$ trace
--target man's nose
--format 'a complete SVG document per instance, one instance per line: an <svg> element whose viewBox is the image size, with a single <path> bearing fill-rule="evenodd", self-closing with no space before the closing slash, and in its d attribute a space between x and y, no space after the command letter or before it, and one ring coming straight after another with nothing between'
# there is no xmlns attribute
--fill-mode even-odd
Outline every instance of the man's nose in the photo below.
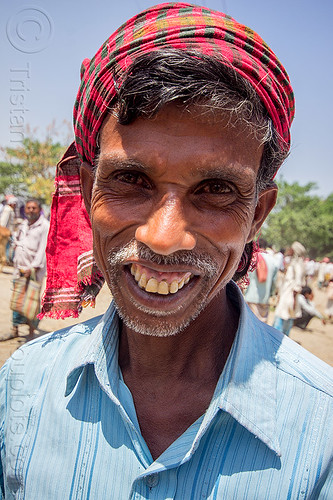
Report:
<svg viewBox="0 0 333 500"><path fill-rule="evenodd" d="M169 255L180 250L192 250L196 244L196 239L193 233L188 230L181 201L178 197L168 196L157 206L149 216L147 222L137 228L135 235L137 240L143 243L156 253L163 255Z"/></svg>

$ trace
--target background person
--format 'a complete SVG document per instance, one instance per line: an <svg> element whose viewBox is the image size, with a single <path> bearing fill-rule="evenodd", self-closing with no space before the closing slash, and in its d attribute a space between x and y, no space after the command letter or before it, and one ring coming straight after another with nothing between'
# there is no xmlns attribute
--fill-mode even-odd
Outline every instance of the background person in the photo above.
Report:
<svg viewBox="0 0 333 500"><path fill-rule="evenodd" d="M35 199L29 199L25 205L25 214L26 218L19 228L17 236L15 240L14 268L13 279L23 276L30 279L32 271L34 271L36 280L41 283L46 273L46 258L45 253L49 223L41 212L41 205L39 201ZM17 337L19 332L19 325L24 324L28 324L29 328L29 338L32 338L39 322L37 318L30 320L13 310L13 325L10 333L1 335L0 340L6 340L9 338Z"/></svg>
<svg viewBox="0 0 333 500"><path fill-rule="evenodd" d="M278 268L279 271L283 272L285 268L284 261L284 257L285 249L283 248L279 248L281 249L274 254L274 257L276 260Z"/></svg>
<svg viewBox="0 0 333 500"><path fill-rule="evenodd" d="M320 318L324 326L326 322L323 316L315 307L313 301L314 296L312 290L308 285L302 288L301 292L298 296L298 303L301 309L301 316L295 319L293 325L297 327L305 330L307 326L312 318L315 317Z"/></svg>
<svg viewBox="0 0 333 500"><path fill-rule="evenodd" d="M325 314L329 319L330 321L333 317L333 278L331 278L328 283L326 295L327 300L325 310Z"/></svg>
<svg viewBox="0 0 333 500"><path fill-rule="evenodd" d="M318 289L322 289L327 283L327 278L329 266L329 259L328 257L324 257L320 263L319 265L317 279L317 285Z"/></svg>
<svg viewBox="0 0 333 500"><path fill-rule="evenodd" d="M7 203L4 207L0 215L0 226L8 228L11 232L12 232L14 228L15 218L15 209L17 205L18 201L16 197L12 195L10 195L6 197Z"/></svg>
<svg viewBox="0 0 333 500"><path fill-rule="evenodd" d="M279 289L279 299L275 310L274 327L282 332L286 335L289 335L294 319L301 317L301 309L297 297L305 283L306 273L305 269L304 258L306 251L303 245L299 242L294 242L287 253L290 258L282 284Z"/></svg>
<svg viewBox="0 0 333 500"><path fill-rule="evenodd" d="M315 261L312 259L307 258L306 260L305 258L306 277L306 283L309 287L311 285L314 279L315 273Z"/></svg>
<svg viewBox="0 0 333 500"><path fill-rule="evenodd" d="M6 197L7 203L2 210L0 216L0 263L1 269L8 259L9 262L9 251L11 243L10 239L13 234L15 227L15 209L18 201L16 197L12 195Z"/></svg>

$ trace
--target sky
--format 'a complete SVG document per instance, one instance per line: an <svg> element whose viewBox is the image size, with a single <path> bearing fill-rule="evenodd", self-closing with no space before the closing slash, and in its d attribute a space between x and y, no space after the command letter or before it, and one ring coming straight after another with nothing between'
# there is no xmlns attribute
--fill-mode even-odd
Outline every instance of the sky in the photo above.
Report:
<svg viewBox="0 0 333 500"><path fill-rule="evenodd" d="M73 106L79 85L80 66L84 58L91 58L106 39L125 21L140 11L158 2L147 0L93 0L56 0L30 1L16 0L1 0L0 39L1 68L0 77L0 146L17 147L26 133L26 125L35 131L40 140L44 138L49 125L54 121L60 135L54 138L60 141L70 134ZM258 32L271 47L287 70L294 90L296 102L296 114L292 128L292 145L290 155L280 170L280 175L289 182L298 182L302 185L314 181L319 188L312 193L324 197L333 192L332 174L333 160L333 66L332 62L333 46L332 28L333 0L202 0L194 3L222 11Z"/></svg>

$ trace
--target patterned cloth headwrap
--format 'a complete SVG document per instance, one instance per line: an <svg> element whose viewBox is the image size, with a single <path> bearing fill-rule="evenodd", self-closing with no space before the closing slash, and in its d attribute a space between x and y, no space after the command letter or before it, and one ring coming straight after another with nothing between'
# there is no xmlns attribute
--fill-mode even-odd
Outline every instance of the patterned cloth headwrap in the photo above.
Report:
<svg viewBox="0 0 333 500"><path fill-rule="evenodd" d="M167 48L191 50L207 55L220 55L222 63L232 66L236 72L252 84L271 118L279 137L281 148L288 150L290 143L290 128L294 113L294 97L287 73L273 52L258 34L225 14L202 7L179 2L161 4L145 10L122 25L101 47L93 59L84 61L81 70L81 83L74 108L75 145L71 146L57 167L56 188L52 203L50 232L47 249L48 267L47 285L43 299L41 318L45 315L56 317L77 316L84 304L93 301L103 282L103 277L96 267L92 254L92 236L89 218L84 206L80 189L79 172L81 161L85 161L92 165L97 152L97 139L102 123L116 96L114 74L120 79L138 55Z"/></svg>

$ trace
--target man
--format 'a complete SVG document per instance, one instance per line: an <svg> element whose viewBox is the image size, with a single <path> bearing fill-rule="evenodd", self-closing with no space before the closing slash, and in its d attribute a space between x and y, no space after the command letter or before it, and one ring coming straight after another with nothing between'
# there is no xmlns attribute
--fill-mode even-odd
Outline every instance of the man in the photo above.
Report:
<svg viewBox="0 0 333 500"><path fill-rule="evenodd" d="M305 260L305 264L306 280L307 286L311 285L314 278L315 272L315 262L313 259L307 258Z"/></svg>
<svg viewBox="0 0 333 500"><path fill-rule="evenodd" d="M261 321L267 324L269 312L269 300L272 294L278 270L278 265L275 256L264 251L258 251L258 261L256 269L250 272L249 273L249 284L244 294L245 300L251 309ZM268 246L261 243L260 248L265 248Z"/></svg>
<svg viewBox="0 0 333 500"><path fill-rule="evenodd" d="M305 248L300 242L294 241L287 253L290 258L284 278L279 290L279 299L275 310L274 327L288 336L293 325L294 320L301 317L301 308L298 299L298 297L306 281L306 275L304 259L306 252Z"/></svg>
<svg viewBox="0 0 333 500"><path fill-rule="evenodd" d="M12 232L14 228L15 216L15 208L17 204L17 199L14 195L9 195L7 198L7 203L4 207L1 213L0 220L0 226L8 228L11 232Z"/></svg>
<svg viewBox="0 0 333 500"><path fill-rule="evenodd" d="M284 263L284 256L285 250L286 249L282 248L274 254L274 257L278 266L279 271L283 272L285 268Z"/></svg>
<svg viewBox="0 0 333 500"><path fill-rule="evenodd" d="M317 281L317 285L319 289L321 289L325 286L326 282L326 280L328 281L330 277L328 271L329 267L329 263L330 261L328 257L324 257L320 263L319 265Z"/></svg>
<svg viewBox="0 0 333 500"><path fill-rule="evenodd" d="M46 258L45 253L49 223L41 212L41 205L39 201L35 199L29 199L25 205L25 214L26 218L21 225L18 231L17 237L15 239L14 270L13 277L14 280L22 276L28 279L33 279L41 284L46 272ZM14 310L12 319L13 325L11 331L3 333L0 337L0 341L7 340L18 336L19 332L19 325L26 324L29 326L29 334L28 338L32 339L39 322L38 318L29 319Z"/></svg>
<svg viewBox="0 0 333 500"><path fill-rule="evenodd" d="M17 204L17 198L10 194L7 198L7 203L1 212L0 217L0 269L1 271L3 266L6 262L10 244L10 238L14 230L15 216L15 208Z"/></svg>
<svg viewBox="0 0 333 500"><path fill-rule="evenodd" d="M317 317L321 320L323 325L325 325L326 321L322 314L316 309L313 300L314 296L311 288L307 286L303 286L301 292L298 296L298 302L301 309L301 316L294 320L293 326L295 326L301 329L306 329L310 321L313 317Z"/></svg>
<svg viewBox="0 0 333 500"><path fill-rule="evenodd" d="M239 499L328 498L330 404L328 367L276 331L260 322L248 309L231 277L241 278L250 264L254 237L275 201L276 189L272 179L288 149L289 129L293 114L293 97L286 72L258 35L228 17L205 8L178 3L155 6L129 20L103 46L92 61L85 61L74 116L78 161L73 146L59 165L48 246L49 257L48 284L42 312L57 316L73 314L95 296L104 275L114 298L105 316L34 341L21 349L2 370L1 420L3 492L27 498L162 499L235 498ZM94 253L93 261L88 217L83 209L76 170L80 164L82 193L92 226ZM18 390L20 429L11 427L15 395L9 384ZM72 270L78 258L78 277ZM19 390L18 370L24 382Z"/></svg>

